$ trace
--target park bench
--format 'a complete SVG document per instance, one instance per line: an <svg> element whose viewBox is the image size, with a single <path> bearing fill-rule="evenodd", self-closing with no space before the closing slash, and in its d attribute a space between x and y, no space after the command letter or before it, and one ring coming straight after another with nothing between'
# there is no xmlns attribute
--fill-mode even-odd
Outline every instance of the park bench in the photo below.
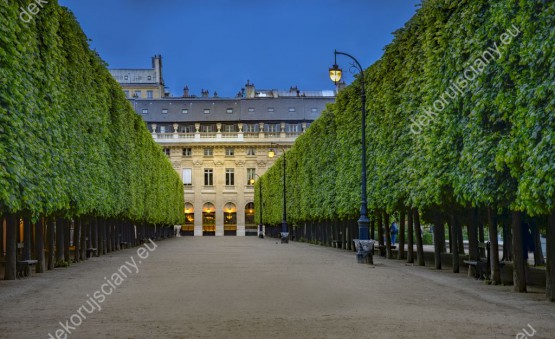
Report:
<svg viewBox="0 0 555 339"><path fill-rule="evenodd" d="M491 259L490 246L490 242L478 242L478 256L477 260L464 260L463 262L470 267L475 267L475 279L487 279L490 275ZM485 254L485 258L480 255L483 251L479 250L484 248ZM503 262L499 263L500 268L504 266Z"/></svg>
<svg viewBox="0 0 555 339"><path fill-rule="evenodd" d="M96 256L97 254L97 248L87 248L86 253L87 258L89 258L93 255Z"/></svg>
<svg viewBox="0 0 555 339"><path fill-rule="evenodd" d="M127 242L122 241L121 243L120 241L120 248L127 248L129 247L129 243Z"/></svg>
<svg viewBox="0 0 555 339"><path fill-rule="evenodd" d="M37 264L38 260L20 260L16 261L16 275L18 279L20 279L24 277L27 277L31 275L31 266L33 266Z"/></svg>
<svg viewBox="0 0 555 339"><path fill-rule="evenodd" d="M381 255L383 252L385 256L386 248L387 248L385 244L383 245L376 245L374 246L374 250L378 252L376 253L379 255ZM396 246L392 244L391 249L392 250L396 249Z"/></svg>
<svg viewBox="0 0 555 339"><path fill-rule="evenodd" d="M332 247L337 248L342 248L342 242L343 244L342 240L338 240L336 239L331 241L332 245Z"/></svg>

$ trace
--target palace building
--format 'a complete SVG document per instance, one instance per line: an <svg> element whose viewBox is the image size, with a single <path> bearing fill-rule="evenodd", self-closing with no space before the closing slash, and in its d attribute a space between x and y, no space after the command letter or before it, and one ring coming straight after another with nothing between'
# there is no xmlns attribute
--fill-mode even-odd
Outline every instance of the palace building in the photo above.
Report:
<svg viewBox="0 0 555 339"><path fill-rule="evenodd" d="M216 93L211 97L204 89L198 97L189 94L189 90L186 86L181 97L145 98L139 95L129 99L135 110L145 121L155 141L159 143L182 178L184 185L185 209L185 223L182 227L182 235L207 236L242 235L257 235L257 226L254 221L254 188L250 183L250 179L255 179L266 171L276 158L268 158L268 152L274 143L287 150L294 142L335 98L335 91L301 91L292 86L288 91L268 90L257 90L253 83L247 82L246 86L233 98L218 97ZM282 149L276 148L277 156L281 155ZM112 70L112 74L121 74L119 70Z"/></svg>

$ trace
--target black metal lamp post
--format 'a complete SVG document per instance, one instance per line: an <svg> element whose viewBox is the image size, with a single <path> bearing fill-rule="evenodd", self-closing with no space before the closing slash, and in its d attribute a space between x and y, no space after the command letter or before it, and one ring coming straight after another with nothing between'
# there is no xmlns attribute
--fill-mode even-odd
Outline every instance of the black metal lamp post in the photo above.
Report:
<svg viewBox="0 0 555 339"><path fill-rule="evenodd" d="M329 70L330 79L336 84L341 80L342 75L342 71L338 66L336 60L338 55L343 55L348 57L354 61L353 67L354 67L360 72L361 90L362 116L362 143L361 166L362 173L361 182L361 201L360 216L358 221L359 231L359 239L354 239L357 250L357 261L360 263L373 263L372 253L373 245L373 240L369 239L369 221L367 209L366 179L366 136L365 138L366 111L365 107L366 101L364 70L358 61L352 55L334 50L334 64Z"/></svg>
<svg viewBox="0 0 555 339"><path fill-rule="evenodd" d="M258 227L258 234L259 238L264 238L263 225L263 212L262 193L262 183L260 184L259 195L259 200L260 204L259 209L259 217L260 221ZM249 183L254 186L255 181L254 177L250 179ZM257 176L260 180L260 178L259 174L253 173L256 178Z"/></svg>
<svg viewBox="0 0 555 339"><path fill-rule="evenodd" d="M284 147L280 145L275 143L271 143L271 146L277 146L283 150L283 178L284 176L283 183L283 215L282 226L280 236L281 234L281 243L288 243L288 235L289 237L288 227L286 219L286 156L286 152ZM268 157L273 158L275 155L275 151L271 148L268 153Z"/></svg>

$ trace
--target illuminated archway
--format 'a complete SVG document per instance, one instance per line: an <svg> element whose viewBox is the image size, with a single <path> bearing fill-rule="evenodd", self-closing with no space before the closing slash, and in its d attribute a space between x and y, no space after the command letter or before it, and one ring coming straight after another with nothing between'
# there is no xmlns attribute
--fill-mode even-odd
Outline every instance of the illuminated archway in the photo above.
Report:
<svg viewBox="0 0 555 339"><path fill-rule="evenodd" d="M203 236L215 236L216 229L215 222L215 206L211 203L206 203L203 205L202 214L202 218Z"/></svg>
<svg viewBox="0 0 555 339"><path fill-rule="evenodd" d="M190 203L186 202L185 205L184 211L185 221L183 225L181 227L181 235L184 236L193 236L194 234L194 206Z"/></svg>
<svg viewBox="0 0 555 339"><path fill-rule="evenodd" d="M224 207L224 235L234 236L237 235L237 218L236 207L234 203L228 202Z"/></svg>
<svg viewBox="0 0 555 339"><path fill-rule="evenodd" d="M257 236L257 226L255 222L255 213L254 204L253 202L249 202L245 207L245 236Z"/></svg>

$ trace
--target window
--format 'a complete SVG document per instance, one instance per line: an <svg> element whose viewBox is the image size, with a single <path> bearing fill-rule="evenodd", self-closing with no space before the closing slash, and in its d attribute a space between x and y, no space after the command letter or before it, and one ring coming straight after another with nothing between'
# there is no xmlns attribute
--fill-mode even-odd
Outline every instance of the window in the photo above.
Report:
<svg viewBox="0 0 555 339"><path fill-rule="evenodd" d="M286 132L293 133L297 133L301 131L301 127L300 124L287 124L286 127Z"/></svg>
<svg viewBox="0 0 555 339"><path fill-rule="evenodd" d="M125 90L124 93L126 98L129 98L130 93L129 90Z"/></svg>
<svg viewBox="0 0 555 339"><path fill-rule="evenodd" d="M201 132L206 133L211 133L215 132L215 125L201 125Z"/></svg>
<svg viewBox="0 0 555 339"><path fill-rule="evenodd" d="M232 114L233 112L233 108L227 108L226 113L228 114Z"/></svg>
<svg viewBox="0 0 555 339"><path fill-rule="evenodd" d="M222 126L223 128L223 132L231 133L232 132L236 132L236 125L229 125L227 124Z"/></svg>
<svg viewBox="0 0 555 339"><path fill-rule="evenodd" d="M213 169L207 169L204 169L204 186L213 186Z"/></svg>
<svg viewBox="0 0 555 339"><path fill-rule="evenodd" d="M247 181L248 185L252 185L251 180L256 180L255 176L256 170L255 168L247 168Z"/></svg>
<svg viewBox="0 0 555 339"><path fill-rule="evenodd" d="M247 148L247 150L246 155L248 156L252 156L256 155L256 151L255 148L251 147L249 148Z"/></svg>
<svg viewBox="0 0 555 339"><path fill-rule="evenodd" d="M150 80L148 81L152 80L152 76L149 75L147 78L147 80Z"/></svg>
<svg viewBox="0 0 555 339"><path fill-rule="evenodd" d="M289 108L289 112L294 112L297 110L294 108Z"/></svg>
<svg viewBox="0 0 555 339"><path fill-rule="evenodd" d="M190 148L183 148L182 151L182 155L185 157L191 157L192 155L192 149Z"/></svg>
<svg viewBox="0 0 555 339"><path fill-rule="evenodd" d="M182 178L184 186L191 186L192 184L192 169L190 168L184 168L182 172L183 174L183 178Z"/></svg>
<svg viewBox="0 0 555 339"><path fill-rule="evenodd" d="M280 132L280 124L265 124L265 131L271 133L275 133Z"/></svg>
<svg viewBox="0 0 555 339"><path fill-rule="evenodd" d="M189 113L188 109L182 109L181 113L184 114L188 114Z"/></svg>
<svg viewBox="0 0 555 339"><path fill-rule="evenodd" d="M166 133L166 126L160 126L160 133Z"/></svg>
<svg viewBox="0 0 555 339"><path fill-rule="evenodd" d="M167 114L168 113L168 109L162 109L162 114Z"/></svg>
<svg viewBox="0 0 555 339"><path fill-rule="evenodd" d="M142 94L140 90L135 90L134 95L134 97L139 98L141 98Z"/></svg>
<svg viewBox="0 0 555 339"><path fill-rule="evenodd" d="M234 156L234 148L226 148L225 151L225 156Z"/></svg>
<svg viewBox="0 0 555 339"><path fill-rule="evenodd" d="M194 133L195 129L196 128L192 125L179 125L178 130L179 133Z"/></svg>
<svg viewBox="0 0 555 339"><path fill-rule="evenodd" d="M153 91L151 90L147 90L147 97L148 99L152 99L153 97Z"/></svg>
<svg viewBox="0 0 555 339"><path fill-rule="evenodd" d="M249 113L251 113L255 112L255 108L251 107L249 107L248 110Z"/></svg>
<svg viewBox="0 0 555 339"><path fill-rule="evenodd" d="M204 156L209 157L213 156L213 149L211 148L204 148Z"/></svg>
<svg viewBox="0 0 555 339"><path fill-rule="evenodd" d="M164 148L163 151L164 152L166 156L170 156L170 148Z"/></svg>
<svg viewBox="0 0 555 339"><path fill-rule="evenodd" d="M268 112L272 113L273 112L276 110L272 107L269 107L268 110Z"/></svg>
<svg viewBox="0 0 555 339"><path fill-rule="evenodd" d="M129 79L128 75L125 75L124 77L124 81L125 79L126 81Z"/></svg>
<svg viewBox="0 0 555 339"><path fill-rule="evenodd" d="M232 168L227 168L226 171L226 186L234 186L234 169Z"/></svg>
<svg viewBox="0 0 555 339"><path fill-rule="evenodd" d="M148 109L142 109L142 114L148 114Z"/></svg>
<svg viewBox="0 0 555 339"><path fill-rule="evenodd" d="M318 109L316 108L312 108L311 111L313 113L317 113L318 111Z"/></svg>
<svg viewBox="0 0 555 339"><path fill-rule="evenodd" d="M209 114L210 113L210 109L204 109L204 114Z"/></svg>
<svg viewBox="0 0 555 339"><path fill-rule="evenodd" d="M259 125L257 124L244 124L244 132L249 133L257 133L259 130Z"/></svg>

